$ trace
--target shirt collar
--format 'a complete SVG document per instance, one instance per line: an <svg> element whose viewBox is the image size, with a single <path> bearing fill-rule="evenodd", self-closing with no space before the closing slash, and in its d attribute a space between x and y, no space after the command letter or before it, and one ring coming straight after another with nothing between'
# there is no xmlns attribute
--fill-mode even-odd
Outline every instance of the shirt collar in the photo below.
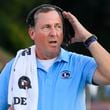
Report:
<svg viewBox="0 0 110 110"><path fill-rule="evenodd" d="M62 61L69 62L69 56L68 51L63 49L62 47L59 55L56 61L57 62L58 60L58 62Z"/></svg>
<svg viewBox="0 0 110 110"><path fill-rule="evenodd" d="M63 49L62 47L60 53L55 62L59 62L64 61L65 62L69 62L69 55L68 51ZM43 68L41 64L38 62L38 68L42 68L41 67Z"/></svg>

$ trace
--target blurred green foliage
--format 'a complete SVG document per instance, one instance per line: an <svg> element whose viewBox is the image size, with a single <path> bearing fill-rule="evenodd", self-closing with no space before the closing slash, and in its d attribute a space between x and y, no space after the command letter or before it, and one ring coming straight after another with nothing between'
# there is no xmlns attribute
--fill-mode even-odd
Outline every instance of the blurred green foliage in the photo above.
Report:
<svg viewBox="0 0 110 110"><path fill-rule="evenodd" d="M25 0L2 0L4 1L0 1L0 47L6 48L5 49L9 52L10 52L14 54L18 49L26 47L32 44L32 42L29 37L28 35L26 26L25 21L27 15L30 10L34 7L40 4L45 3L49 3L48 0L27 0L29 1Z"/></svg>

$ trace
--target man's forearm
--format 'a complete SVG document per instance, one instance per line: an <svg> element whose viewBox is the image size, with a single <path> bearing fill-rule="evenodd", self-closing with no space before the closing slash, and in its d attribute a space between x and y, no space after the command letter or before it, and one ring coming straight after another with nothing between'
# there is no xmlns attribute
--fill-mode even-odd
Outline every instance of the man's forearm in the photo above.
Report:
<svg viewBox="0 0 110 110"><path fill-rule="evenodd" d="M90 52L95 59L98 66L98 69L103 76L108 79L109 82L108 82L110 85L110 56L109 52L108 52L96 41L94 41L88 48Z"/></svg>

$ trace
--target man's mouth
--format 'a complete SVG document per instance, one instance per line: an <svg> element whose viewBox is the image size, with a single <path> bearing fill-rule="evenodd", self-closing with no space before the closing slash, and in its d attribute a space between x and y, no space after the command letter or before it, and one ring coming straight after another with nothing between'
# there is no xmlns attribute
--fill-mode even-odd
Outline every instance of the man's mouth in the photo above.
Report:
<svg viewBox="0 0 110 110"><path fill-rule="evenodd" d="M49 41L50 44L54 44L58 42L56 41Z"/></svg>
<svg viewBox="0 0 110 110"><path fill-rule="evenodd" d="M49 44L52 46L56 46L57 45L57 41L49 41Z"/></svg>

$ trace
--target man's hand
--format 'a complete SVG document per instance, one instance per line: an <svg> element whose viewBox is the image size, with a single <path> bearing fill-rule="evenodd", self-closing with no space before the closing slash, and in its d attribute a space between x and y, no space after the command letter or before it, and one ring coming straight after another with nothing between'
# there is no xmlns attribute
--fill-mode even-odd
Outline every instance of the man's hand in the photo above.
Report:
<svg viewBox="0 0 110 110"><path fill-rule="evenodd" d="M65 18L67 18L72 25L73 28L75 32L75 36L73 37L72 37L71 41L72 43L77 42L84 42L93 34L91 33L81 25L81 24L76 17L69 12L64 11L63 14Z"/></svg>
<svg viewBox="0 0 110 110"><path fill-rule="evenodd" d="M7 109L10 110L14 110L12 106L11 106Z"/></svg>

